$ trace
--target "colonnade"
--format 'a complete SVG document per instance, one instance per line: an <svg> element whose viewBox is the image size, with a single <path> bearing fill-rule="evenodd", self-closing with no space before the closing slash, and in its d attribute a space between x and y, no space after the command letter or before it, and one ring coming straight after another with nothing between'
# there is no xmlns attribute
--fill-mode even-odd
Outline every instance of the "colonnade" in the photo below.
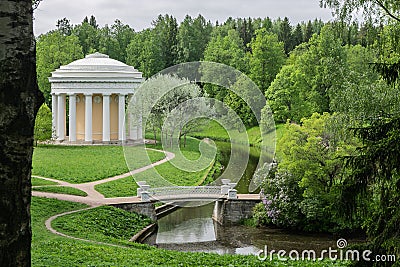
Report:
<svg viewBox="0 0 400 267"><path fill-rule="evenodd" d="M131 94L96 94L95 99L93 99L93 93L76 94L54 93L52 95L52 113L53 139L60 141L66 141L66 120L67 116L66 109L66 99L68 95L69 107L68 118L69 120L68 127L68 141L73 142L80 141L93 142L93 101L102 102L102 139L101 141L106 143L111 141L115 141L115 139L111 140L111 120L118 119L118 141L125 141L126 139L124 127L125 117L125 101L131 97ZM77 102L83 101L84 97L84 140L78 140L77 135ZM132 139L135 140L141 137L141 128L136 126L130 125L128 139ZM110 116L110 107L113 96L118 103L118 116L114 118Z"/></svg>

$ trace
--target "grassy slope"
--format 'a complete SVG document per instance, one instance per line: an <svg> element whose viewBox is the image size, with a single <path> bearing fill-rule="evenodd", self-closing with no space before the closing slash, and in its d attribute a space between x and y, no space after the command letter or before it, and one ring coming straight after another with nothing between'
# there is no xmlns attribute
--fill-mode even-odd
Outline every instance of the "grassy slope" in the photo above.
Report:
<svg viewBox="0 0 400 267"><path fill-rule="evenodd" d="M56 179L74 183L80 183L94 181L128 172L128 168L125 161L123 150L122 146L39 146L34 149L32 174ZM164 153L153 151L147 151L152 162L158 161L165 157ZM142 167L149 163L143 158L138 158L134 160L137 167Z"/></svg>
<svg viewBox="0 0 400 267"><path fill-rule="evenodd" d="M60 217L53 221L52 225L56 230L69 235L90 240L127 245L132 245L133 243L128 240L145 227L151 224L151 220L146 216L135 213L128 212L111 206L102 206L96 208L75 213Z"/></svg>
<svg viewBox="0 0 400 267"><path fill-rule="evenodd" d="M197 138L204 138L208 137L216 141L221 141L230 142L229 136L226 130L220 125L214 121L210 121L210 123L200 131L192 133L190 135ZM248 140L250 144L255 146L259 146L261 141L261 135L259 127L256 126L251 128L247 129ZM276 124L276 139L278 139L282 136L284 129L284 124ZM238 135L238 131L232 130L233 138Z"/></svg>
<svg viewBox="0 0 400 267"><path fill-rule="evenodd" d="M80 196L87 196L87 194L83 191L75 188L64 186L45 186L41 187L38 187L31 189L35 191L46 192L56 193L73 195Z"/></svg>
<svg viewBox="0 0 400 267"><path fill-rule="evenodd" d="M311 262L260 262L256 257L252 256L225 255L221 256L215 254L199 253L186 253L156 249L145 245L135 244L131 247L127 248L112 247L110 246L93 244L82 241L72 240L52 234L46 230L44 223L47 218L51 216L62 212L87 207L82 204L68 202L51 199L33 197L31 210L32 214L32 228L33 232L32 253L32 266L101 266L343 266L343 262L339 262L335 264L328 262L319 262L315 263ZM96 225L92 225L92 230L96 229Z"/></svg>

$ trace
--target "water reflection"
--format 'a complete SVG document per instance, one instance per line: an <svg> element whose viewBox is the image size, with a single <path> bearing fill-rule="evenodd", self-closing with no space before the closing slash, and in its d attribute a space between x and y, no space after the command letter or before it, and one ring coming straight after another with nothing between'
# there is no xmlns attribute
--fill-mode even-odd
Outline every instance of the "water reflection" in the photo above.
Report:
<svg viewBox="0 0 400 267"><path fill-rule="evenodd" d="M158 233L146 240L146 243L170 250L200 252L209 252L221 254L229 254L254 255L267 245L268 251L275 250L275 251L282 250L288 251L295 250L299 251L308 250L313 250L320 254L323 249L336 248L336 240L333 236L325 234L316 234L290 233L279 229L259 228L248 227L241 225L224 227L213 221L211 217L214 206L214 202L204 206L188 208L182 208L174 212L159 220L159 224ZM360 242L363 240L347 240L351 243Z"/></svg>

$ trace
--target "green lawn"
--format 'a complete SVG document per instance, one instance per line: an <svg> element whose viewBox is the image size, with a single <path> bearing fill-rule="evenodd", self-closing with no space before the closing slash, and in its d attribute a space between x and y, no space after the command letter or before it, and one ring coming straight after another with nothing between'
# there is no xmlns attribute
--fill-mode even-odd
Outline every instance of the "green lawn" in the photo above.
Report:
<svg viewBox="0 0 400 267"><path fill-rule="evenodd" d="M39 146L34 148L33 161L33 167L32 174L74 183L83 183L98 180L128 172L128 168L125 161L123 147L119 146L55 146L48 145L44 146ZM135 153L129 153L130 157L134 157L134 167L138 168L148 164L146 158L139 156L135 157ZM148 151L149 158L153 162L163 159L166 154L154 151ZM135 148L139 151L144 149L140 147L134 148L133 146L129 151L134 152ZM142 155L142 153L137 153L137 155Z"/></svg>
<svg viewBox="0 0 400 267"><path fill-rule="evenodd" d="M72 187L62 186L45 186L41 187L36 187L31 190L37 191L46 192L56 193L73 195L80 196L87 196L87 193L83 191Z"/></svg>
<svg viewBox="0 0 400 267"><path fill-rule="evenodd" d="M58 183L51 181L50 181L43 179L35 177L32 177L31 180L32 186L36 186L51 185L55 185Z"/></svg>
<svg viewBox="0 0 400 267"><path fill-rule="evenodd" d="M150 181L159 186L164 185L159 181L153 181L151 178L159 175L169 182L176 185L182 185L193 186L200 184L209 170L210 165L213 161L212 154L213 149L207 149L207 157L200 159L199 140L194 138L188 137L187 140L186 147L180 146L183 157L180 157L177 150L170 150L168 147L164 148L176 154L176 157L169 162L156 166L154 169L150 169L144 172L134 175L135 180L139 181L143 180ZM162 149L160 145L156 145L158 149ZM205 167L202 170L199 166ZM209 148L211 146L205 145ZM189 163L186 159L190 160ZM197 171L191 171L197 169Z"/></svg>
<svg viewBox="0 0 400 267"><path fill-rule="evenodd" d="M134 244L128 240L145 227L153 222L146 216L131 212L125 211L121 209L109 206L102 206L96 208L75 213L60 217L53 221L52 226L57 230L68 235L85 239L117 244L130 245Z"/></svg>
<svg viewBox="0 0 400 267"><path fill-rule="evenodd" d="M209 124L200 131L189 134L194 137L202 139L207 137L212 139L218 141L230 142L229 136L227 132L221 125L214 121L210 121ZM260 146L262 141L259 126L257 126L247 129L248 141L250 145L256 146ZM272 140L275 141L281 137L284 130L284 124L276 124L276 139ZM232 130L233 139L238 138L239 132L235 130ZM237 143L242 143L245 141L237 139ZM266 138L270 137L267 134Z"/></svg>
<svg viewBox="0 0 400 267"><path fill-rule="evenodd" d="M102 194L107 198L114 197L126 197L135 196L136 194L136 190L138 187L135 180L130 176L126 178L124 178L110 182L101 184L95 186L95 190L96 190Z"/></svg>
<svg viewBox="0 0 400 267"><path fill-rule="evenodd" d="M261 262L256 257L252 256L226 255L220 256L216 254L198 253L187 253L157 249L146 245L136 244L126 248L108 246L95 244L82 241L74 240L58 236L51 233L46 229L44 223L46 219L53 215L66 211L79 209L87 207L86 205L52 199L33 197L31 209L32 217L32 230L33 234L32 247L32 266L50 266L54 267L63 266L148 266L238 266L344 266L343 262L332 263L327 261L321 262L280 262L276 261L270 262ZM101 233L95 233L90 229L91 237L96 238L96 241L101 241L104 237L99 226L92 225L93 229L97 230ZM111 214L101 214L104 209L97 209L97 214L103 217ZM79 226L74 223L68 223L68 228L73 228L74 224L79 230ZM119 233L114 236L118 241L122 235ZM108 225L110 229L115 229L112 225ZM120 223L117 225L122 225L125 223ZM106 208L105 212L109 212Z"/></svg>

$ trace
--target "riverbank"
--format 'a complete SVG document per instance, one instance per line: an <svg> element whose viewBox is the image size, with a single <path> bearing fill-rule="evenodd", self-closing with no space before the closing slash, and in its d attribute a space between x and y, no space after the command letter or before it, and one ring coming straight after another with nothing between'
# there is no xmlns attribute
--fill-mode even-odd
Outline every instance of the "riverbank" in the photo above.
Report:
<svg viewBox="0 0 400 267"><path fill-rule="evenodd" d="M32 197L32 227L33 231L32 250L32 266L147 266L179 266L183 263L188 266L287 266L288 262L282 262L275 260L271 262L262 262L256 257L252 256L230 255L221 255L205 253L185 253L160 249L145 245L130 242L129 246L120 243L99 244L96 236L93 236L95 242L87 242L79 240L75 240L55 235L46 230L44 222L50 217L59 213L87 207L86 205L51 199ZM343 266L342 262L332 262L328 261L318 262L307 261L307 266ZM290 262L290 266L304 266L305 262L298 261ZM95 230L97 226L95 224L92 230ZM110 231L107 235L113 235Z"/></svg>
<svg viewBox="0 0 400 267"><path fill-rule="evenodd" d="M231 139L227 132L221 125L214 121L210 121L209 124L204 127L199 131L191 133L190 136L201 139L205 138L209 138L215 141L231 142ZM247 129L248 143L252 146L257 147L261 146L261 134L259 126L255 126ZM274 138L273 142L276 142L282 135L285 129L284 124L276 124L276 136L271 135L272 138ZM242 144L246 142L245 140L240 140L239 136L239 132L236 130L232 130L232 139L236 139L238 144Z"/></svg>

